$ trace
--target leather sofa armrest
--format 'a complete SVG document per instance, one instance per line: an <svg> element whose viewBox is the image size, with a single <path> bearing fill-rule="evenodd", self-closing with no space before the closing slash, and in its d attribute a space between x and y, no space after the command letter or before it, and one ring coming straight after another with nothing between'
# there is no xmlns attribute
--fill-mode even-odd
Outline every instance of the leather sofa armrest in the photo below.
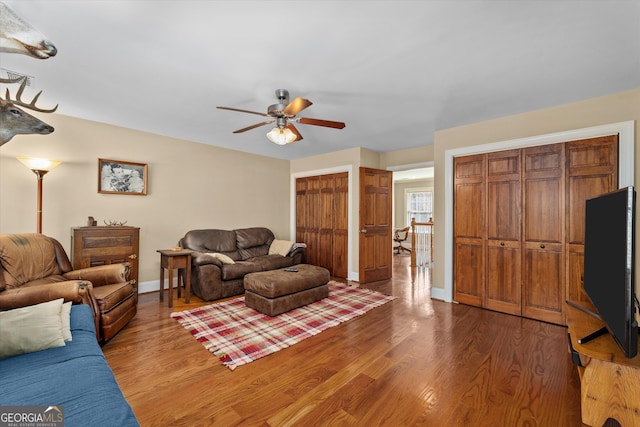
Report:
<svg viewBox="0 0 640 427"><path fill-rule="evenodd" d="M192 266L210 265L214 265L222 269L222 262L218 259L214 257L207 253L194 251L191 255L192 262Z"/></svg>
<svg viewBox="0 0 640 427"><path fill-rule="evenodd" d="M298 254L304 254L305 248L301 247L297 248L287 254L288 257L293 257L297 255Z"/></svg>
<svg viewBox="0 0 640 427"><path fill-rule="evenodd" d="M294 264L298 264L302 263L305 250L305 248L303 247L299 247L294 250L288 254L287 253L287 257L289 257L293 258L293 260Z"/></svg>
<svg viewBox="0 0 640 427"><path fill-rule="evenodd" d="M117 283L127 282L129 278L130 267L130 263L121 263L119 264L114 264L91 267L70 271L62 275L67 279L72 280L86 280L91 282L94 287Z"/></svg>
<svg viewBox="0 0 640 427"><path fill-rule="evenodd" d="M4 291L0 292L0 310L7 310L37 304L62 298L64 298L65 302L82 303L89 305L92 309L95 315L97 315L97 305L93 292L93 288L91 283L83 280L68 280L70 281L58 282L34 286L30 286L8 289Z"/></svg>
<svg viewBox="0 0 640 427"><path fill-rule="evenodd" d="M99 339L99 329L100 315L98 305L93 292L93 287L90 282L83 280L68 280L70 281L58 282L34 286L6 289L0 293L0 310L7 310L32 305L63 298L65 302L80 303L86 304L90 306L94 316L94 322L96 330L96 339Z"/></svg>

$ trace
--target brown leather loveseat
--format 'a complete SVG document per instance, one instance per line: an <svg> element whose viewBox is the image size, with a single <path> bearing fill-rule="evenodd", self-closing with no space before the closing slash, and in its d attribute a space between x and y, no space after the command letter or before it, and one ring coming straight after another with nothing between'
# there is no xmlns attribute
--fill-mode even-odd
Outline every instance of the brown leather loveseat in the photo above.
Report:
<svg viewBox="0 0 640 427"><path fill-rule="evenodd" d="M63 247L56 239L35 233L0 235L0 310L4 310L36 304L60 298L77 303L85 303L91 305L96 321L96 329L100 340L105 341L111 338L133 318L137 311L137 299L132 285L128 279L130 267L128 263L106 265L74 270Z"/></svg>
<svg viewBox="0 0 640 427"><path fill-rule="evenodd" d="M191 287L193 293L203 300L208 301L244 294L244 276L249 273L272 270L287 267L301 263L305 247L300 247L292 242L276 239L272 231L263 227L254 227L245 229L227 230L213 229L193 230L186 233L179 243L181 247L192 250Z"/></svg>

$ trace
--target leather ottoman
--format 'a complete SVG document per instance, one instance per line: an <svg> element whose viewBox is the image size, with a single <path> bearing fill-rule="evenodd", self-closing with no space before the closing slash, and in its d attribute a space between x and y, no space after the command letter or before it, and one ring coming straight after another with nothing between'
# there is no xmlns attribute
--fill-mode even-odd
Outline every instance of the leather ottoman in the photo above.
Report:
<svg viewBox="0 0 640 427"><path fill-rule="evenodd" d="M247 274L244 278L245 298L245 304L261 313L274 317L280 314L328 297L328 284L330 277L329 271L324 268L306 264L292 266L299 271L291 272L281 269Z"/></svg>

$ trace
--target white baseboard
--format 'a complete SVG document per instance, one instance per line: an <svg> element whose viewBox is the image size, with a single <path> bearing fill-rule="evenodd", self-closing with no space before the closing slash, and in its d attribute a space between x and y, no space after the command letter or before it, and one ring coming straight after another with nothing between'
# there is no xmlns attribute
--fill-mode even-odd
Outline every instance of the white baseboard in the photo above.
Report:
<svg viewBox="0 0 640 427"><path fill-rule="evenodd" d="M160 289L160 280L152 280L154 281L140 282L138 285L138 293L140 294L154 292L158 292ZM175 288L177 288L177 277L174 277L173 286Z"/></svg>
<svg viewBox="0 0 640 427"><path fill-rule="evenodd" d="M449 291L445 289L441 288L437 288L431 287L431 297L435 299L441 300L445 302L452 302L451 296Z"/></svg>

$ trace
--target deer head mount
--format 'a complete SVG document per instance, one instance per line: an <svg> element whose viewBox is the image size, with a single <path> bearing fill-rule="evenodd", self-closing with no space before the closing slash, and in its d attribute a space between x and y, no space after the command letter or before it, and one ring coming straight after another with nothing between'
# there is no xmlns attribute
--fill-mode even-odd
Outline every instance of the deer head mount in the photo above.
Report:
<svg viewBox="0 0 640 427"><path fill-rule="evenodd" d="M54 44L41 33L23 20L4 3L0 1L0 52L15 53L23 54L38 59L45 59L57 55L57 50Z"/></svg>
<svg viewBox="0 0 640 427"><path fill-rule="evenodd" d="M22 101L21 97L27 82L27 76L14 79L0 79L0 83L21 83L15 99L11 99L8 87L4 99L0 98L0 147L17 134L48 134L53 132L55 128L27 113L19 107L26 108L35 111L48 113L53 112L57 109L57 105L52 109L42 109L36 106L37 101L42 91L41 91L28 103ZM23 54L38 59L46 59L56 55L57 51L56 46L42 34L22 19L4 3L0 1L0 52Z"/></svg>
<svg viewBox="0 0 640 427"><path fill-rule="evenodd" d="M0 83L16 83L20 82L20 86L16 94L16 98L12 100L8 87L6 90L5 99L0 98L0 146L4 145L8 141L17 134L49 134L55 131L53 127L33 116L27 113L19 107L21 107L40 112L49 113L56 111L58 105L50 109L43 109L35 106L42 92L38 92L31 102L27 103L22 100L22 95L27 83L27 77L23 76L16 79L4 79L0 78Z"/></svg>

